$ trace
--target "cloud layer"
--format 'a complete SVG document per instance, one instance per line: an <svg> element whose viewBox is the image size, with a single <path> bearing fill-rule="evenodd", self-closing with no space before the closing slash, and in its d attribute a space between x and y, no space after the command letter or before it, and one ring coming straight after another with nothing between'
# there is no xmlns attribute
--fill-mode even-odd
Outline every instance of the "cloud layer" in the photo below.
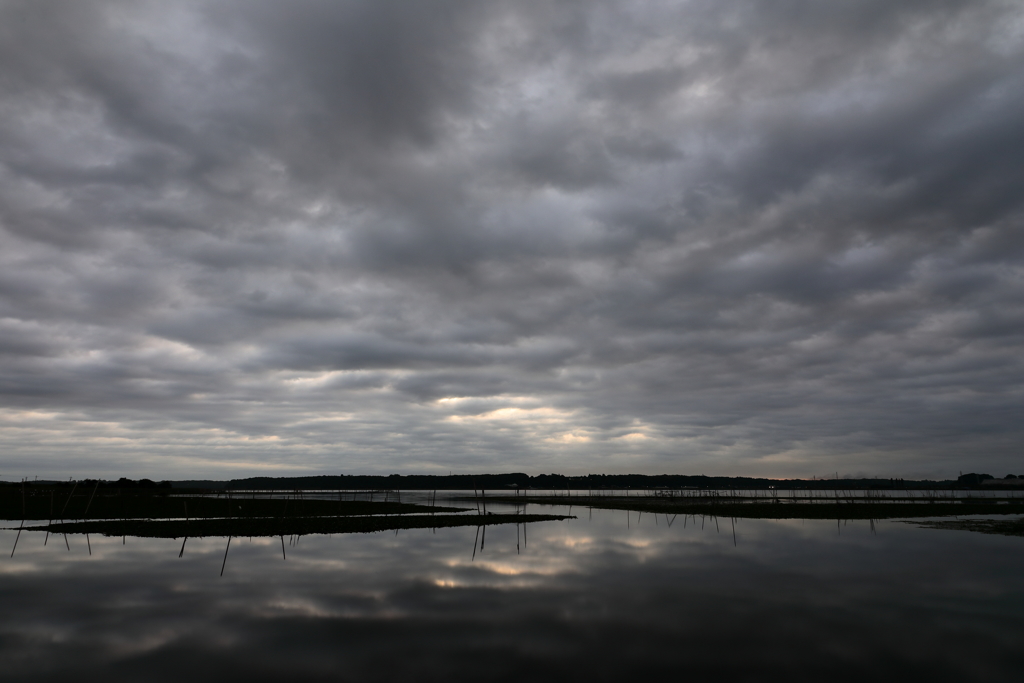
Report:
<svg viewBox="0 0 1024 683"><path fill-rule="evenodd" d="M4 477L101 474L182 477L270 472L624 471L805 476L833 473L950 476L962 468L1019 471L1024 374L1024 12L1015 2L492 2L46 2L0 2L0 425Z"/></svg>

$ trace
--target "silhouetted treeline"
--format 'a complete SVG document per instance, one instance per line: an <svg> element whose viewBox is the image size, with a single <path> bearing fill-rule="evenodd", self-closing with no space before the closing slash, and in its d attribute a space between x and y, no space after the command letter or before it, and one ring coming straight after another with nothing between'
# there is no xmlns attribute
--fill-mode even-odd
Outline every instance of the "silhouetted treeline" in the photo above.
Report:
<svg viewBox="0 0 1024 683"><path fill-rule="evenodd" d="M969 473L967 474L963 474L958 477L958 484L966 486L975 486L980 485L983 481L995 479L992 475L988 474Z"/></svg>
<svg viewBox="0 0 1024 683"><path fill-rule="evenodd" d="M67 488L80 487L84 490L92 490L93 488L106 489L149 490L156 492L163 490L168 490L172 488L172 483L168 481L155 482L149 479L133 480L125 478L121 478L115 481L91 479L61 481L47 480L30 480L23 482L0 482L0 486L15 487L29 486L51 488ZM224 482L220 482L222 488Z"/></svg>
<svg viewBox="0 0 1024 683"><path fill-rule="evenodd" d="M964 474L957 480L907 480L898 478L790 479L785 480L747 477L720 477L697 475L594 474L577 476L554 474L528 475L524 473L500 474L426 475L332 475L297 477L256 477L226 481L206 480L152 481L148 479L134 480L123 478L116 481L99 481L98 488L143 492L162 493L171 489L244 490L477 490L496 491L518 489L550 490L667 489L805 489L834 490L932 489L968 488L1016 483L1016 477L1010 475L1004 480L993 480L990 474ZM72 487L77 485L85 491L97 486L97 479L76 481L50 481L36 480L24 482L29 487ZM0 482L0 489L23 486L23 482Z"/></svg>
<svg viewBox="0 0 1024 683"><path fill-rule="evenodd" d="M844 489L949 488L956 484L952 481L939 481L891 479L796 479L784 480L744 477L712 477L701 475L596 474L577 476L554 474L528 475L524 473L451 475L334 475L299 477L260 477L232 480L228 482L201 481L173 482L174 487L273 490L316 489L467 490L481 489L493 491L515 489L560 490L645 489L674 489L689 488L712 489Z"/></svg>
<svg viewBox="0 0 1024 683"><path fill-rule="evenodd" d="M957 482L958 486L964 488L982 487L986 488L1005 489L1018 489L1024 486L1024 475L1007 474L1003 479L998 479L987 473L968 473L959 476Z"/></svg>

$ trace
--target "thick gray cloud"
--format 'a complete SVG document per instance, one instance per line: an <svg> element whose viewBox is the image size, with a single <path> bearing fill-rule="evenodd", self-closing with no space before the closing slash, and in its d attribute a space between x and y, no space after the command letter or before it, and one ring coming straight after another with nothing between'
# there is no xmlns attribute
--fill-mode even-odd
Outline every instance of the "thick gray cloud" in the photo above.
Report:
<svg viewBox="0 0 1024 683"><path fill-rule="evenodd" d="M33 2L0 2L0 475L220 476L261 472L605 471L950 476L961 470L1019 471L1024 372L1024 12L1015 2L405 2Z"/></svg>

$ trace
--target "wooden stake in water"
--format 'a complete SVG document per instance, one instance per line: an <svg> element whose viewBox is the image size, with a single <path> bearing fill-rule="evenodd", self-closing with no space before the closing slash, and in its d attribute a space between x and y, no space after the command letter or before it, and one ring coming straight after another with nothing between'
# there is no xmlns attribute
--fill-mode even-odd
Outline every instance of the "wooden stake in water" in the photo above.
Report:
<svg viewBox="0 0 1024 683"><path fill-rule="evenodd" d="M50 514L50 518L48 521L48 527L52 524L53 514L53 510L54 492L51 488L51 497ZM48 540L49 530L48 528L44 539L44 548L46 545Z"/></svg>
<svg viewBox="0 0 1024 683"><path fill-rule="evenodd" d="M226 560L228 553L229 547L230 549L231 535L229 537L225 551L225 553L222 564L222 568L220 574L221 578L223 576L225 565L226 567Z"/></svg>
<svg viewBox="0 0 1024 683"><path fill-rule="evenodd" d="M19 528L15 543L12 549L11 558L13 558L18 542L24 523L23 519Z"/></svg>
<svg viewBox="0 0 1024 683"><path fill-rule="evenodd" d="M11 557L13 558L16 548L22 529L24 525L24 519L26 515L25 494L25 484L24 479L22 483L23 514L23 518L21 522L14 546L12 549Z"/></svg>
<svg viewBox="0 0 1024 683"><path fill-rule="evenodd" d="M88 502L84 513L83 514L83 519L86 517L90 507L99 485L99 480L97 480L96 485Z"/></svg>

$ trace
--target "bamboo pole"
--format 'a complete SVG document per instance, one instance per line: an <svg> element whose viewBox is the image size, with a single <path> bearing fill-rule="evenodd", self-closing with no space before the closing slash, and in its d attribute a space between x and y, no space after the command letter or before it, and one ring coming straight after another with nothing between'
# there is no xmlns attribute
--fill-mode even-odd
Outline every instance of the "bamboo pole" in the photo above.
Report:
<svg viewBox="0 0 1024 683"><path fill-rule="evenodd" d="M20 535L24 526L24 519L26 514L25 497L25 483L23 479L22 484L23 514L23 518L17 534L14 546L12 549L11 558L14 556L18 542L20 538Z"/></svg>
<svg viewBox="0 0 1024 683"><path fill-rule="evenodd" d="M83 512L82 520L86 517L89 510L94 497L98 488L100 482L97 479L96 485L88 502L84 514Z"/></svg>
<svg viewBox="0 0 1024 683"><path fill-rule="evenodd" d="M222 567L220 573L221 578L223 575L226 564L226 560L228 553L229 547L230 549L231 536L229 536L222 564Z"/></svg>
<svg viewBox="0 0 1024 683"><path fill-rule="evenodd" d="M51 490L50 513L50 518L48 521L48 526L52 524L53 516L53 512L54 492L52 488ZM47 544L48 538L49 533L50 533L48 528L44 539L44 548Z"/></svg>

